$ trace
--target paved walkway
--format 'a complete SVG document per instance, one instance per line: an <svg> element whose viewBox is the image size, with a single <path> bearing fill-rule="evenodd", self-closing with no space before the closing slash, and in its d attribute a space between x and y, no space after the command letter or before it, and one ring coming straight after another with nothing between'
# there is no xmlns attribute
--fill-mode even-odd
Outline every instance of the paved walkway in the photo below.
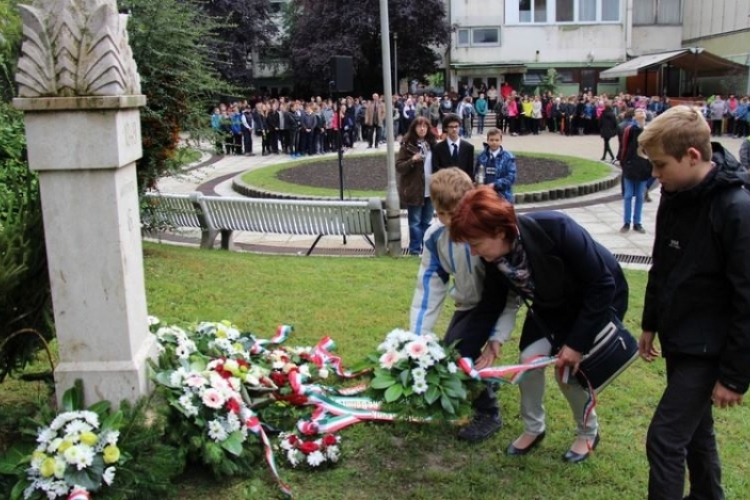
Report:
<svg viewBox="0 0 750 500"><path fill-rule="evenodd" d="M635 262L638 268L648 263L651 253L656 210L660 197L658 189L651 193L653 202L644 204L643 215L643 224L647 234L641 234L631 231L622 235L619 230L623 223L623 205L619 187L610 190L578 198L517 206L519 213L548 208L565 212L582 225L600 242L618 256ZM254 141L256 156L226 156L211 164L191 170L178 176L161 179L157 187L163 192L184 193L200 190L204 192L211 191L223 196L238 196L231 188L231 177L242 172L292 160L287 155L272 155L263 157L259 153L260 141ZM577 136L567 137L549 133L543 133L537 136L504 137L504 147L515 153L551 153L595 160L602 156L602 140L596 136ZM236 246L243 250L291 253L304 253L316 237L293 236L238 232L234 239ZM345 245L342 237L322 237L313 254L358 255L370 255L370 247L364 239L359 237L349 237ZM719 140L729 151L737 155L742 140L726 137ZM184 231L178 240L191 244L197 244L199 233ZM402 248L408 247L408 225L402 216ZM471 140L477 148L481 147L482 138L475 134ZM358 143L353 151L367 151L366 143ZM344 169L348 163L357 160L344 155ZM616 139L611 142L616 149ZM380 145L382 151L386 145Z"/></svg>

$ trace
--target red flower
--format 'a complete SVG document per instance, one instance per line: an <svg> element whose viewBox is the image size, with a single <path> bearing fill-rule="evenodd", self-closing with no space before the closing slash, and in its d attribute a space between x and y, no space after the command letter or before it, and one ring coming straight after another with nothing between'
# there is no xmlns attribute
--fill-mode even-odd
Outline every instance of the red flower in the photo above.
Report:
<svg viewBox="0 0 750 500"><path fill-rule="evenodd" d="M260 425L260 420L256 417L252 417L248 418L245 424L248 429L252 429Z"/></svg>
<svg viewBox="0 0 750 500"><path fill-rule="evenodd" d="M287 437L287 442L288 440L289 444L294 445L297 443L298 439L296 435L292 434Z"/></svg>
<svg viewBox="0 0 750 500"><path fill-rule="evenodd" d="M249 366L250 366L248 362L242 359L238 359L237 362L240 367L249 368Z"/></svg>
<svg viewBox="0 0 750 500"><path fill-rule="evenodd" d="M227 398L226 406L228 410L229 411L235 414L238 414L240 410L240 403L234 398L229 398L228 400Z"/></svg>
<svg viewBox="0 0 750 500"><path fill-rule="evenodd" d="M332 434L326 434L323 439L322 443L326 446L331 446L337 444L337 440L335 436Z"/></svg>
<svg viewBox="0 0 750 500"><path fill-rule="evenodd" d="M270 376L272 380L277 387L280 387L285 385L288 384L288 380L286 376L283 374L279 372L271 372Z"/></svg>
<svg viewBox="0 0 750 500"><path fill-rule="evenodd" d="M228 371L223 369L223 366L219 367L217 367L217 372L222 378L227 379L228 379L233 376L231 372Z"/></svg>
<svg viewBox="0 0 750 500"><path fill-rule="evenodd" d="M289 402L291 404L297 406L301 406L307 404L308 400L306 396L299 394L292 394L284 395L277 393L273 393L273 395L276 400Z"/></svg>
<svg viewBox="0 0 750 500"><path fill-rule="evenodd" d="M309 442L303 442L297 446L298 449L302 451L305 455L309 455L309 454L319 450L319 447L316 443L312 441L307 441Z"/></svg>

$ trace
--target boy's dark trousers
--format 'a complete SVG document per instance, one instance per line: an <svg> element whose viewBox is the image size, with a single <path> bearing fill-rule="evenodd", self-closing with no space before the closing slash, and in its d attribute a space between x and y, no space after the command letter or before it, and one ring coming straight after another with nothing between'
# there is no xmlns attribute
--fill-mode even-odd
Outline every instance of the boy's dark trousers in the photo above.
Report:
<svg viewBox="0 0 750 500"><path fill-rule="evenodd" d="M667 386L655 412L648 430L646 447L650 468L648 490L648 500L682 500L684 495L685 467L687 462L690 484L689 500L724 500L724 495L721 485L721 468L714 434L711 396L719 374L718 359L684 355L666 355Z"/></svg>
<svg viewBox="0 0 750 500"><path fill-rule="evenodd" d="M498 311L482 311L478 307L470 310L456 311L451 320L443 342L448 346L459 339L456 348L462 357L469 357L475 361L481 356L482 349L488 340L490 332L498 318ZM493 415L499 415L499 406L495 394L498 384L488 384L472 402L475 412L485 413Z"/></svg>

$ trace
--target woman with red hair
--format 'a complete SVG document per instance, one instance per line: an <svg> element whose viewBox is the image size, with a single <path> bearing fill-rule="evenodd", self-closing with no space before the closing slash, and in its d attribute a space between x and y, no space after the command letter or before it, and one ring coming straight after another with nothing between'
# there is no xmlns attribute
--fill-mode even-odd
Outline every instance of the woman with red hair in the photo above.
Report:
<svg viewBox="0 0 750 500"><path fill-rule="evenodd" d="M450 230L451 240L469 243L473 255L479 255L487 266L496 266L500 273L492 273L506 282L510 290L533 308L533 313L527 313L520 341L521 363L540 355L558 354L557 368L568 367L574 375L584 355L590 350L596 334L611 318L613 311L619 319L623 318L628 306L628 286L619 264L611 253L592 238L586 230L565 214L551 211L543 211L517 216L511 203L498 196L492 188L485 185L466 194L452 216ZM529 371L519 384L521 395L521 412L525 432L507 447L508 455L525 455L540 443L546 432L543 399L545 380L543 369ZM599 427L595 411L584 419L584 410L588 397L588 392L571 377L569 382L563 383L560 378L560 370L556 370L558 384L573 412L577 426L577 438L563 457L566 462L575 463L585 460L599 442ZM479 369L492 365L500 352L500 344L492 341L487 343L475 366ZM509 297L508 304L517 301L517 297Z"/></svg>

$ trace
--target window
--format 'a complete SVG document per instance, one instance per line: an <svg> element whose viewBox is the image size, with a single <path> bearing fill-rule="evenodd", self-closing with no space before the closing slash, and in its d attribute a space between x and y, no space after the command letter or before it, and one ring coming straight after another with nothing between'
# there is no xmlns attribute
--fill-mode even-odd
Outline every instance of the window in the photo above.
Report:
<svg viewBox="0 0 750 500"><path fill-rule="evenodd" d="M529 86L533 86L540 85L543 81L546 75L546 70L530 70L524 74L523 79L523 84Z"/></svg>
<svg viewBox="0 0 750 500"><path fill-rule="evenodd" d="M461 28L457 30L457 47L482 46L486 46L499 45L500 41L499 36L499 28Z"/></svg>
<svg viewBox="0 0 750 500"><path fill-rule="evenodd" d="M620 6L618 1L602 0L602 21L619 21L620 15Z"/></svg>
<svg viewBox="0 0 750 500"><path fill-rule="evenodd" d="M496 28L472 28L472 45L497 45L499 42L499 30Z"/></svg>
<svg viewBox="0 0 750 500"><path fill-rule="evenodd" d="M545 23L547 20L547 0L519 0L519 22L524 23Z"/></svg>
<svg viewBox="0 0 750 500"><path fill-rule="evenodd" d="M633 9L633 25L647 25L658 24L673 25L680 24L681 20L682 4L682 0L634 0Z"/></svg>
<svg viewBox="0 0 750 500"><path fill-rule="evenodd" d="M574 21L574 0L556 0L556 22L570 22Z"/></svg>
<svg viewBox="0 0 750 500"><path fill-rule="evenodd" d="M593 22L597 20L597 0L579 0L579 14L578 18L580 22L581 21Z"/></svg>
<svg viewBox="0 0 750 500"><path fill-rule="evenodd" d="M469 29L459 29L458 31L458 35L457 46L462 47L469 46Z"/></svg>

